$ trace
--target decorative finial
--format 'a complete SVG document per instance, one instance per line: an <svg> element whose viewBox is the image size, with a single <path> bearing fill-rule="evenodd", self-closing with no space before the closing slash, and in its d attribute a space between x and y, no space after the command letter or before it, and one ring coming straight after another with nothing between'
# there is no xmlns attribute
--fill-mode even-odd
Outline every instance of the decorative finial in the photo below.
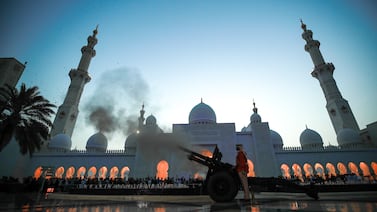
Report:
<svg viewBox="0 0 377 212"><path fill-rule="evenodd" d="M203 98L201 98L201 103L203 103Z"/></svg>
<svg viewBox="0 0 377 212"><path fill-rule="evenodd" d="M307 123L305 126L307 130L308 128Z"/></svg>
<svg viewBox="0 0 377 212"><path fill-rule="evenodd" d="M96 27L94 31L93 29L93 36L95 37L98 33L98 25L99 27L98 23Z"/></svg>
<svg viewBox="0 0 377 212"><path fill-rule="evenodd" d="M301 28L305 31L307 31L306 24L303 23L302 19L300 19L301 24Z"/></svg>
<svg viewBox="0 0 377 212"><path fill-rule="evenodd" d="M254 99L253 100L253 112L256 113L257 113L258 109L257 110L256 105Z"/></svg>
<svg viewBox="0 0 377 212"><path fill-rule="evenodd" d="M142 110L144 110L144 101L142 105Z"/></svg>

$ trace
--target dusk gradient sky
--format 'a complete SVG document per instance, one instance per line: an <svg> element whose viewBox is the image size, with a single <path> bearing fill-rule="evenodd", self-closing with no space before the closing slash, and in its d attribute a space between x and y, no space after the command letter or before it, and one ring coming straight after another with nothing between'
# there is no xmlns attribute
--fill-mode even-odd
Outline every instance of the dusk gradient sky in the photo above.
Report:
<svg viewBox="0 0 377 212"><path fill-rule="evenodd" d="M171 132L172 123L188 123L188 117L192 108L201 101L211 106L217 114L217 123L235 123L237 132L249 124L254 99L262 120L281 135L285 146L299 146L299 136L306 126L316 131L321 135L325 145L337 145L336 136L325 108L326 102L318 81L310 75L313 65L310 56L304 49L305 41L301 38L300 17L313 32L313 38L321 42L320 49L326 62L332 62L335 67L334 77L343 96L348 101L361 129L365 128L367 124L377 121L377 3L372 0L289 0L285 1L225 0L129 0L125 1L73 0L56 1L50 0L0 0L0 57L14 57L22 62L28 62L20 82L26 83L27 87L38 86L42 95L58 106L62 104L70 82L68 74L71 68L77 68L81 55L81 47L87 44L86 40L98 24L98 43L95 48L97 53L90 64L89 71L92 80L86 86L81 99L79 116L72 139L72 148L84 149L88 138L97 131L88 121L90 105L110 105L115 115L126 116L137 121L141 104L145 104L146 116L153 114L161 128L166 132ZM108 149L123 149L126 135L118 131L107 135L109 140Z"/></svg>

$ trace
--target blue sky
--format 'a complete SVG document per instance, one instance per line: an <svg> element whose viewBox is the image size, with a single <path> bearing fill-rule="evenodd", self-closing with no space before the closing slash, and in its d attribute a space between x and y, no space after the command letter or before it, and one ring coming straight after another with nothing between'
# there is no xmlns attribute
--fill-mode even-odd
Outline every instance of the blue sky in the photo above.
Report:
<svg viewBox="0 0 377 212"><path fill-rule="evenodd" d="M326 61L335 64L334 77L343 96L348 101L361 129L377 119L376 98L377 84L377 4L371 0L294 1L190 0L113 1L81 0L55 1L45 0L23 1L10 1L0 0L0 57L13 57L28 63L20 82L25 82L27 86L39 86L42 95L58 106L62 104L70 82L68 72L73 68L77 68L81 55L80 50L98 23L98 43L95 48L97 52L88 69L93 80L86 85L81 101L79 118L72 139L72 148L84 149L87 139L97 131L88 121L87 105L111 103L115 112L131 117L138 116L141 104L145 103L146 116L153 114L161 128L169 132L173 123L187 123L189 112L203 97L203 102L211 106L216 113L218 122L234 122L238 131L248 125L254 99L263 121L269 122L270 127L282 136L285 146L299 146L299 137L306 125L320 134L325 144L337 145L336 136L325 108L326 103L318 81L310 75L313 65L308 53L304 51L305 41L301 38L300 17L314 33L314 38L321 42L321 51ZM126 137L122 132L115 132L109 135L109 149L123 149Z"/></svg>

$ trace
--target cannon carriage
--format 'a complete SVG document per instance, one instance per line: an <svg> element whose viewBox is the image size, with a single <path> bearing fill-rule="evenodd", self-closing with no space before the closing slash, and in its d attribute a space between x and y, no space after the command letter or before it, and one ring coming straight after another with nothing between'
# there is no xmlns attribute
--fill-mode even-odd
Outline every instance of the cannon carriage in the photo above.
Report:
<svg viewBox="0 0 377 212"><path fill-rule="evenodd" d="M212 157L208 157L183 147L182 150L188 153L188 159L208 167L206 178L204 182L204 186L205 190L212 199L217 202L228 202L233 200L237 194L241 185L240 180L235 168L232 164L221 162L222 154L216 146L212 155ZM317 200L319 197L315 187L311 186L304 186L285 179L274 177L248 177L249 188L263 187L270 191L276 191L299 192L305 193L309 196Z"/></svg>

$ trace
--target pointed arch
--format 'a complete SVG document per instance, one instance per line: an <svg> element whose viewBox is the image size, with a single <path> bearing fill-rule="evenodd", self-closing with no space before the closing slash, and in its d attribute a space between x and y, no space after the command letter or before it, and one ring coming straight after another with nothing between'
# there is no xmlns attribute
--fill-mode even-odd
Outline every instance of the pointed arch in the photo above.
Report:
<svg viewBox="0 0 377 212"><path fill-rule="evenodd" d="M107 172L108 170L106 166L102 166L98 171L98 177L104 179L106 178Z"/></svg>
<svg viewBox="0 0 377 212"><path fill-rule="evenodd" d="M87 177L90 178L95 178L97 172L97 168L94 166L93 166L89 168L87 173Z"/></svg>
<svg viewBox="0 0 377 212"><path fill-rule="evenodd" d="M157 171L156 169L156 179L160 179L164 180L168 178L168 173L169 165L167 161L166 160L162 160L160 161L159 161L156 167Z"/></svg>
<svg viewBox="0 0 377 212"><path fill-rule="evenodd" d="M362 175L367 179L371 179L371 175L370 170L368 166L365 162L361 162L360 161L359 166L362 172Z"/></svg>
<svg viewBox="0 0 377 212"><path fill-rule="evenodd" d="M324 177L325 175L323 174L325 174L323 165L319 163L316 163L314 166L316 173L316 175L320 177Z"/></svg>
<svg viewBox="0 0 377 212"><path fill-rule="evenodd" d="M207 149L203 149L201 152L201 154L210 158L212 158L212 154L213 156L212 152Z"/></svg>
<svg viewBox="0 0 377 212"><path fill-rule="evenodd" d="M337 176L335 166L331 163L327 163L326 166L327 173L329 177L333 177Z"/></svg>
<svg viewBox="0 0 377 212"><path fill-rule="evenodd" d="M254 166L253 162L249 159L247 160L248 162L248 167L249 167L247 176L250 177L255 177L256 175L255 176Z"/></svg>
<svg viewBox="0 0 377 212"><path fill-rule="evenodd" d="M374 173L374 175L377 175L377 162L371 162L371 167Z"/></svg>
<svg viewBox="0 0 377 212"><path fill-rule="evenodd" d="M305 163L303 167L304 167L305 175L307 178L308 178L314 175L313 168L309 163Z"/></svg>
<svg viewBox="0 0 377 212"><path fill-rule="evenodd" d="M348 167L350 171L350 172L358 176L359 176L359 172L358 167L355 163L351 162L348 163Z"/></svg>
<svg viewBox="0 0 377 212"><path fill-rule="evenodd" d="M119 170L118 167L115 166L110 169L110 174L109 178L112 179L114 179L118 177Z"/></svg>
<svg viewBox="0 0 377 212"><path fill-rule="evenodd" d="M129 174L130 172L130 168L127 166L126 166L122 168L121 171L121 178L125 180L126 181L128 181Z"/></svg>
<svg viewBox="0 0 377 212"><path fill-rule="evenodd" d="M280 168L281 170L282 176L287 179L291 179L290 169L288 165L286 164L282 164Z"/></svg>
<svg viewBox="0 0 377 212"><path fill-rule="evenodd" d="M72 166L68 168L66 172L66 176L64 176L68 179L74 178L73 177L75 172L75 168Z"/></svg>
<svg viewBox="0 0 377 212"><path fill-rule="evenodd" d="M337 165L337 169L338 169L340 175L344 175L347 174L347 169L345 165L343 163L339 162Z"/></svg>
<svg viewBox="0 0 377 212"><path fill-rule="evenodd" d="M33 177L38 180L41 176L43 171L42 166L40 166L35 169Z"/></svg>
<svg viewBox="0 0 377 212"><path fill-rule="evenodd" d="M301 181L303 181L303 177L301 176L303 176L301 166L298 164L296 163L295 162L292 166L293 173L295 177Z"/></svg>
<svg viewBox="0 0 377 212"><path fill-rule="evenodd" d="M57 168L55 172L55 177L61 179L64 173L64 168L65 167L61 166Z"/></svg>
<svg viewBox="0 0 377 212"><path fill-rule="evenodd" d="M83 166L82 166L77 170L76 175L76 177L81 179L85 177L86 172L86 168Z"/></svg>

